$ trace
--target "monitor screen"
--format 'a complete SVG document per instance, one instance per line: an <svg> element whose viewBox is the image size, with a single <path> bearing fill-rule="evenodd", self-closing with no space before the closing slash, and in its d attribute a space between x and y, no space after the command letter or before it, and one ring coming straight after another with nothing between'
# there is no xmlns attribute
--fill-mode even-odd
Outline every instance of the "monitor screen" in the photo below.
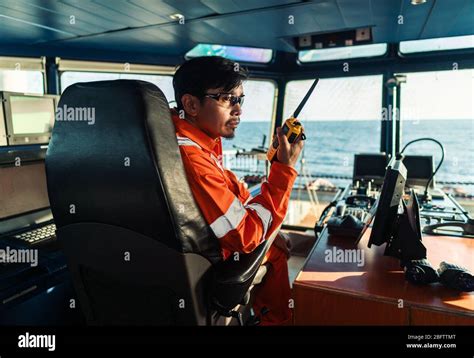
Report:
<svg viewBox="0 0 474 358"><path fill-rule="evenodd" d="M354 165L353 178L354 182L358 180L373 180L379 184L381 184L385 174L387 163L387 157L385 153L370 153L366 154L354 154Z"/></svg>
<svg viewBox="0 0 474 358"><path fill-rule="evenodd" d="M407 201L403 199L407 173L407 169L401 160L393 160L389 165L387 169L382 188L378 201L373 226L369 240L368 247L370 248L372 244L379 246L385 243L384 255L399 258L403 266L408 261L426 258L426 249L422 243L418 202L415 194L412 190Z"/></svg>
<svg viewBox="0 0 474 358"><path fill-rule="evenodd" d="M374 244L379 246L390 241L394 224L397 219L397 214L400 210L402 197L403 197L407 173L407 171L401 160L393 160L387 168L381 192L376 204L377 208L370 237L368 246L370 247Z"/></svg>
<svg viewBox="0 0 474 358"><path fill-rule="evenodd" d="M407 181L407 186L426 186L434 170L433 156L429 155L408 155L402 160L408 172ZM430 187L434 187L434 178L430 185Z"/></svg>
<svg viewBox="0 0 474 358"><path fill-rule="evenodd" d="M43 95L44 96L34 95L27 95L9 92L3 92L5 112L5 118L8 142L9 145L48 143L54 123L57 96Z"/></svg>
<svg viewBox="0 0 474 358"><path fill-rule="evenodd" d="M50 206L48 197L44 162L25 163L20 166L0 166L0 220L26 213L46 208Z"/></svg>
<svg viewBox="0 0 474 358"><path fill-rule="evenodd" d="M38 134L50 132L54 121L54 114L55 110L53 98L34 97L22 96L11 96L10 99L11 110L13 129L13 134L25 134L38 133Z"/></svg>

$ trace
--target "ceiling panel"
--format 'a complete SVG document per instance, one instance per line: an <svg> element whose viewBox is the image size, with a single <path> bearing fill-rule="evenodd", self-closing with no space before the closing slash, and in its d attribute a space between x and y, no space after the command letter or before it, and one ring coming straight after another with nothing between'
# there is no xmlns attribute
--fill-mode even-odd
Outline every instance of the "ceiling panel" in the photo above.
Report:
<svg viewBox="0 0 474 358"><path fill-rule="evenodd" d="M211 43L270 48L286 51L294 51L291 39L299 35L332 32L372 25L374 42L391 42L445 36L474 34L474 0L429 0L424 4L417 6L410 5L410 0L315 0L309 1L287 0L162 0L158 1L136 0L0 0L0 45L31 44L38 47L45 46L49 48L93 49L138 52L154 54L183 55L197 43ZM185 25L172 20L169 16L178 12L185 16ZM403 24L398 24L398 15L403 15ZM70 16L75 16L75 24L70 24ZM290 15L295 23L288 23Z"/></svg>
<svg viewBox="0 0 474 358"><path fill-rule="evenodd" d="M133 28L166 23L174 21L168 15L182 13L187 20L198 17L212 15L214 11L197 0L154 1L138 0L60 0L56 1L50 0L8 0L0 2L0 43L7 42L4 38L8 38L9 42L28 43L44 42L76 37L129 28ZM23 27L19 34L15 34L18 26Z"/></svg>
<svg viewBox="0 0 474 358"><path fill-rule="evenodd" d="M50 41L62 39L69 37L69 34L61 32L53 31L40 27L30 27L23 22L13 21L0 15L0 45L10 45L32 43L37 39L47 39Z"/></svg>
<svg viewBox="0 0 474 358"><path fill-rule="evenodd" d="M0 2L0 14L6 15L10 17L12 21L23 22L26 28L46 26L51 28L53 33L56 30L79 35L83 35L116 29L124 27L120 22L115 20L108 9L103 8L99 5L95 4L95 8L91 9L92 1L87 1L80 3L68 0L56 1L36 1L19 0L15 1L4 1ZM71 23L71 16L74 16L74 23ZM78 4L81 4L80 8Z"/></svg>
<svg viewBox="0 0 474 358"><path fill-rule="evenodd" d="M440 1L438 0L434 5L432 12L423 30L422 37L438 37L464 35L467 29L471 34L474 33L474 0L458 0Z"/></svg>
<svg viewBox="0 0 474 358"><path fill-rule="evenodd" d="M371 1L369 0L338 0L337 2L342 17L347 28L354 28L361 27L374 24L371 7L370 5Z"/></svg>
<svg viewBox="0 0 474 358"><path fill-rule="evenodd" d="M373 32L374 42L396 42L398 27L397 19L402 10L402 0L391 0L387 1L371 0L372 18L375 26Z"/></svg>
<svg viewBox="0 0 474 358"><path fill-rule="evenodd" d="M402 17L396 19L397 23L397 34L396 38L400 41L406 40L414 38L418 38L422 33L426 20L430 14L434 3L433 1L420 5L415 6L411 5L410 0L403 0L401 3L401 8L400 13Z"/></svg>
<svg viewBox="0 0 474 358"><path fill-rule="evenodd" d="M199 43L223 43L229 45L242 45L271 48L287 51L295 50L280 38L294 36L301 33L309 33L322 31L316 18L320 14L327 13L331 11L339 12L335 4L322 3L320 4L309 4L304 6L298 5L281 9L261 10L249 13L229 14L201 19L197 21L189 21L182 25L175 23L141 29L135 29L124 32L106 34L99 37L87 37L68 40L63 42L64 46L71 44L107 48L115 48L119 42L123 43L119 46L135 49L136 45L132 43L133 39L126 34L139 33L154 34L154 41L146 48L150 51L171 54L183 54L183 48L189 49L189 47L183 47L183 41L190 41L194 44ZM343 28L342 16L338 16L337 28ZM169 33L175 34L175 43L169 43ZM293 16L295 24L289 23L289 16ZM263 25L262 19L267 19Z"/></svg>
<svg viewBox="0 0 474 358"><path fill-rule="evenodd" d="M316 4L311 5L311 9L314 14L318 23L323 30L324 31L330 31L334 30L343 29L346 27L344 21L344 19L339 9L338 3L330 1L328 2L323 2Z"/></svg>
<svg viewBox="0 0 474 358"><path fill-rule="evenodd" d="M154 6L158 8L158 11L166 16L168 16L173 13L180 13L184 15L186 19L190 19L199 18L204 16L208 16L214 13L215 11L199 0L162 0L158 1L142 0L134 0L134 2L139 2L143 4L144 8L149 8L150 6ZM230 0L223 0L228 1Z"/></svg>
<svg viewBox="0 0 474 358"><path fill-rule="evenodd" d="M302 1L296 0L234 0L201 0L202 3L212 9L217 13L222 14L234 12L246 11L256 9L272 7L284 5L300 3Z"/></svg>

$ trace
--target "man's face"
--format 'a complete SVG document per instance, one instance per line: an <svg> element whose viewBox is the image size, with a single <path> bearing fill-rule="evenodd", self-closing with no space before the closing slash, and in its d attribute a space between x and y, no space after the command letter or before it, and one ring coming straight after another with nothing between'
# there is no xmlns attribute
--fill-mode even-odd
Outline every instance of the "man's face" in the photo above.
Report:
<svg viewBox="0 0 474 358"><path fill-rule="evenodd" d="M235 135L235 131L240 121L240 116L242 112L240 103L233 105L227 100L230 96L221 96L217 98L204 97L200 106L198 113L195 118L197 126L212 138L216 138L220 136L226 138L233 138ZM228 93L238 97L243 96L243 86L241 85L229 92L224 91L222 88L207 90L206 94L210 95L222 93Z"/></svg>

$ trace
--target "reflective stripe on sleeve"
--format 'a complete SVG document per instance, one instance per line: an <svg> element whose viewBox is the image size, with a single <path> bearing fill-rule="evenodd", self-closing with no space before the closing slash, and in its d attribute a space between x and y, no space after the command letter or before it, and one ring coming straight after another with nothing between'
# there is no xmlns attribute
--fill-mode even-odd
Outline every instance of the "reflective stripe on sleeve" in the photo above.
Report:
<svg viewBox="0 0 474 358"><path fill-rule="evenodd" d="M236 196L225 214L216 219L210 226L212 230L217 238L222 238L230 231L237 228L240 223L243 219L246 213L246 210L243 205Z"/></svg>
<svg viewBox="0 0 474 358"><path fill-rule="evenodd" d="M181 146L194 146L199 148L202 149L199 145L190 139L186 137L181 137L177 136L178 145Z"/></svg>
<svg viewBox="0 0 474 358"><path fill-rule="evenodd" d="M271 225L272 221L272 215L270 211L260 204L256 203L252 203L252 204L247 205L244 207L254 210L262 221L263 229L263 234L260 242L264 241L266 236L266 234Z"/></svg>

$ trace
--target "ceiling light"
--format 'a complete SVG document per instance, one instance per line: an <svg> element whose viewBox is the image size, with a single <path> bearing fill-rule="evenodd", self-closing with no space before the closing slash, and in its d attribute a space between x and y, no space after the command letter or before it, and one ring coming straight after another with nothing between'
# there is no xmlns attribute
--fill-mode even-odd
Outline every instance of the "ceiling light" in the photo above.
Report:
<svg viewBox="0 0 474 358"><path fill-rule="evenodd" d="M168 16L173 20L174 20L178 21L184 18L184 15L183 15L179 13L176 13Z"/></svg>
<svg viewBox="0 0 474 358"><path fill-rule="evenodd" d="M411 0L411 4L414 5L419 5L427 2L425 1L427 0Z"/></svg>

